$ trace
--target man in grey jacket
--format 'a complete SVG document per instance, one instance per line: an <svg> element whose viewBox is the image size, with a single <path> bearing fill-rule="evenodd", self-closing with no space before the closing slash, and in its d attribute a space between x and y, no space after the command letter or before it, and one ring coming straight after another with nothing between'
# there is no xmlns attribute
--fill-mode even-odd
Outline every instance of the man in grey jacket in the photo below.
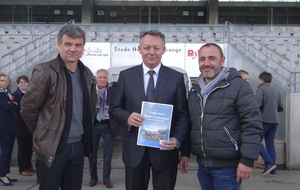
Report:
<svg viewBox="0 0 300 190"><path fill-rule="evenodd" d="M263 135L262 136L265 140L266 149L261 143L260 154L263 159L265 163L265 168L262 174L263 175L269 174L274 175L276 174L276 153L274 145L274 141L276 132L279 122L278 112L282 112L283 110L281 95L277 90L270 85L272 78L272 74L268 72L262 72L259 76L259 84L257 88L255 97L262 114Z"/></svg>
<svg viewBox="0 0 300 190"><path fill-rule="evenodd" d="M241 180L249 178L252 173L253 162L258 158L260 143L260 136L262 132L262 127L260 119L260 111L255 101L254 96L249 83L242 79L240 75L236 69L223 66L225 59L223 55L221 47L213 43L209 43L201 47L198 53L199 57L199 66L201 73L196 84L194 85L189 93L188 103L191 121L192 122L190 140L192 153L197 156L198 167L198 178L202 189L219 190L237 190L240 188ZM179 165L182 172L187 172L188 161L188 157L181 157Z"/></svg>

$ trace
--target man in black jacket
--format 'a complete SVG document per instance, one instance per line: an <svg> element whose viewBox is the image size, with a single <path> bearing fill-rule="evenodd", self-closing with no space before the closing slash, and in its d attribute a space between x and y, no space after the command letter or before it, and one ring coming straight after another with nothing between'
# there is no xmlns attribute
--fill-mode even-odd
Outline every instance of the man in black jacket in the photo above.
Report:
<svg viewBox="0 0 300 190"><path fill-rule="evenodd" d="M198 79L197 84L193 86L189 94L188 102L192 126L190 139L192 153L196 155L199 166L198 171L198 178L201 185L202 189L231 190L236 190L240 188L241 180L251 177L254 160L258 159L260 143L260 136L262 132L262 127L260 119L260 111L255 101L254 96L249 83L242 79L240 75L236 69L224 67L225 58L223 55L221 47L216 44L210 43L201 47L199 51L199 65L201 73ZM179 164L180 168L182 172L187 172L188 157L182 157Z"/></svg>

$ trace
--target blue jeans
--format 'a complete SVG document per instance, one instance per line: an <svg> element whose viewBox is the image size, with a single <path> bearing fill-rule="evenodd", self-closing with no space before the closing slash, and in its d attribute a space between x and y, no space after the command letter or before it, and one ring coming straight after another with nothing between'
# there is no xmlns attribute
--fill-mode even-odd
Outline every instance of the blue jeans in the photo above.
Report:
<svg viewBox="0 0 300 190"><path fill-rule="evenodd" d="M10 173L10 169L11 159L12 152L15 140L15 135L11 135L11 136L0 137L0 177L5 177L7 173Z"/></svg>
<svg viewBox="0 0 300 190"><path fill-rule="evenodd" d="M105 182L110 181L111 169L111 165L113 150L114 142L115 138L114 138L110 129L110 125L108 121L108 123L101 124L97 122L95 122L93 126L93 152L95 160L93 160L89 159L89 165L91 180L98 180L97 169L97 154L99 147L99 141L102 136L103 140L103 181Z"/></svg>
<svg viewBox="0 0 300 190"><path fill-rule="evenodd" d="M51 167L48 167L41 161L38 167L39 171L38 170L39 175L38 180L40 184L39 189L40 190L80 190L82 187L83 170L84 162L84 150L83 146L81 142L66 144L61 151L56 154L54 161Z"/></svg>
<svg viewBox="0 0 300 190"><path fill-rule="evenodd" d="M263 159L265 163L265 165L275 165L276 163L276 153L274 143L275 136L278 125L279 124L273 124L263 123L263 134L262 139L265 139L266 148L261 144L260 150L260 154ZM271 174L276 174L276 169L275 169L273 170L272 170Z"/></svg>
<svg viewBox="0 0 300 190"><path fill-rule="evenodd" d="M237 168L220 168L204 167L200 165L199 164L197 176L201 186L201 189L206 190L240 190L241 180L238 182L236 181L237 173Z"/></svg>

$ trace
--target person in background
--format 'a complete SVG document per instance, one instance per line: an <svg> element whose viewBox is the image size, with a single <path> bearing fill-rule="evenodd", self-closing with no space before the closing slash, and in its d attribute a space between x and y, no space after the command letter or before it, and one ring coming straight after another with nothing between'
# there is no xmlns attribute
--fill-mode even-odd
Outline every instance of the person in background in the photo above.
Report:
<svg viewBox="0 0 300 190"><path fill-rule="evenodd" d="M241 74L242 79L246 80L248 83L250 78L249 75L250 74L246 71L241 69L240 71L239 69L240 76Z"/></svg>
<svg viewBox="0 0 300 190"><path fill-rule="evenodd" d="M89 159L89 166L91 179L88 186L92 187L95 186L98 180L97 169L97 154L99 147L99 141L102 136L103 139L103 143L102 141L103 147L103 183L108 189L113 187L110 177L111 171L111 163L113 151L114 142L115 138L115 131L118 130L113 127L116 125L111 125L111 119L109 115L109 109L113 96L114 88L108 86L108 72L104 69L99 69L96 73L96 78L97 84L96 88L97 92L97 111L96 118L93 125L93 135L94 147L93 154L95 155L95 159Z"/></svg>
<svg viewBox="0 0 300 190"><path fill-rule="evenodd" d="M277 128L279 124L279 120L278 113L283 111L283 105L281 95L276 88L273 88L270 84L272 80L272 74L268 72L262 72L259 76L259 84L257 88L255 97L262 114L262 118L263 132L262 139L265 139L265 143L266 147L261 143L260 150L260 154L263 159L265 163L265 167L262 175L270 174L275 176L276 172L276 153L274 145L274 141L276 133Z"/></svg>
<svg viewBox="0 0 300 190"><path fill-rule="evenodd" d="M162 57L166 50L165 43L165 35L158 31L151 30L146 32L141 33L140 38L139 51L142 57L143 62L139 65L120 72L116 91L110 111L110 115L125 129L123 139L123 161L125 165L125 181L127 190L147 190L150 177L150 170L152 170L152 181L154 190L173 190L176 183L177 171L178 167L180 142L184 141L189 131L189 118L187 106L186 91L183 74L165 66L161 62ZM174 106L170 132L170 141L162 141L161 149L142 146L137 145L137 139L139 127L143 124L144 117L140 114L143 101L153 102L165 104L171 104Z"/></svg>
<svg viewBox="0 0 300 190"><path fill-rule="evenodd" d="M198 171L197 175L202 189L207 190L236 190L240 189L242 179L248 179L252 174L252 169L254 162L259 157L260 137L262 133L261 116L260 111L255 101L254 95L248 82L242 79L240 75L236 69L223 66L225 61L225 57L220 46L213 43L209 43L202 46L199 50L199 68L201 73L196 84L191 89L188 96L188 104L191 121L190 146L192 153L197 156L198 167ZM182 173L187 173L188 159L182 155L179 164Z"/></svg>
<svg viewBox="0 0 300 190"><path fill-rule="evenodd" d="M12 86L12 82L8 74L0 73L0 182L5 186L12 186L13 182L17 182L17 179L13 178L10 173L11 157L17 130L17 126L15 117L13 113L19 111L19 107L12 94L10 90Z"/></svg>
<svg viewBox="0 0 300 190"><path fill-rule="evenodd" d="M51 190L66 189L79 190L82 186L82 182L84 162L84 154L92 159L93 157L92 125L95 119L96 107L96 92L95 81L93 73L79 60L83 54L85 42L85 33L79 26L72 24L66 24L59 30L57 38L57 45L59 52L58 56L54 59L44 63L39 64L34 67L27 91L21 101L21 114L26 124L33 135L33 149L39 161L38 174L39 190Z"/></svg>
<svg viewBox="0 0 300 190"><path fill-rule="evenodd" d="M19 110L18 112L15 112L15 114L17 122L18 129L16 137L17 139L18 147L17 156L19 171L20 175L27 176L31 176L32 174L30 173L35 173L36 171L32 165L31 161L33 152L32 151L32 135L29 130L20 114ZM28 76L23 75L18 77L16 81L18 86L18 87L13 93L14 99L15 97L15 102L17 102L20 106L21 99L26 92L28 86L29 80Z"/></svg>

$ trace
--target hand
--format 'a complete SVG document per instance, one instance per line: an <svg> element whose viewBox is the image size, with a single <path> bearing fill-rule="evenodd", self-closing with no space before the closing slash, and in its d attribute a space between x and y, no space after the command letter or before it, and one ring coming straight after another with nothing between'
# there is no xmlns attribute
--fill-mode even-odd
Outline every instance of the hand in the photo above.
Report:
<svg viewBox="0 0 300 190"><path fill-rule="evenodd" d="M181 156L183 157L180 157L180 160L178 166L179 164L179 168L182 174L186 174L188 171L188 166L189 158L185 156Z"/></svg>
<svg viewBox="0 0 300 190"><path fill-rule="evenodd" d="M161 147L163 147L159 149L161 150L172 150L176 148L178 141L175 137L172 137L168 140L170 141L162 141Z"/></svg>
<svg viewBox="0 0 300 190"><path fill-rule="evenodd" d="M129 125L137 127L139 127L143 124L144 118L141 114L134 112L129 116L127 121Z"/></svg>
<svg viewBox="0 0 300 190"><path fill-rule="evenodd" d="M237 176L236 181L238 182L242 179L246 179L251 177L252 173L252 167L247 166L241 163L239 163L237 169Z"/></svg>

